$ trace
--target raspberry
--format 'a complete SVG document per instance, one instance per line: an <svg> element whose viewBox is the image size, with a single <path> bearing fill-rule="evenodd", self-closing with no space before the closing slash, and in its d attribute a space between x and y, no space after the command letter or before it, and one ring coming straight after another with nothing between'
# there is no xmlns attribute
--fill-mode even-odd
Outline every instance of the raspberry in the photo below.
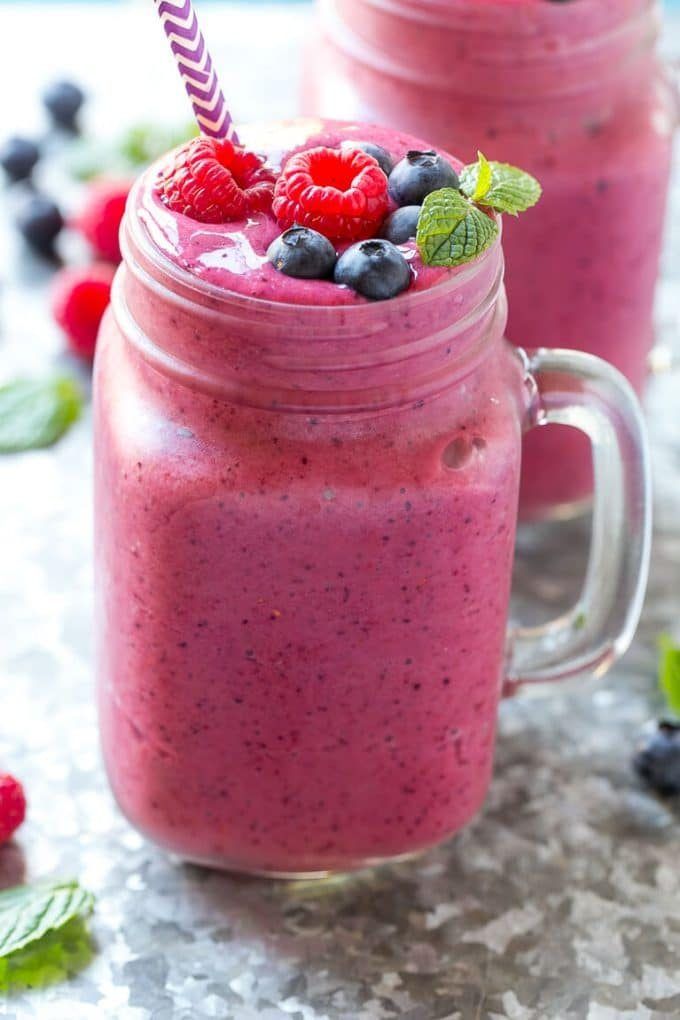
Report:
<svg viewBox="0 0 680 1020"><path fill-rule="evenodd" d="M52 295L52 309L55 320L67 336L69 346L73 353L87 360L93 359L100 324L110 300L111 286L116 268L106 264L96 264L85 268L68 268L60 271L55 278Z"/></svg>
<svg viewBox="0 0 680 1020"><path fill-rule="evenodd" d="M163 202L172 210L204 223L216 224L245 218L250 213L270 210L274 192L275 175L259 156L227 141L218 141L202 137L193 140L179 150L170 165L162 172L158 185L158 191Z"/></svg>
<svg viewBox="0 0 680 1020"><path fill-rule="evenodd" d="M388 210L388 186L387 177L373 156L357 148L334 149L319 147L294 154L288 161L276 186L273 210L281 226L286 229L295 224L311 228L323 234L332 241L359 240L374 237Z"/></svg>
<svg viewBox="0 0 680 1020"><path fill-rule="evenodd" d="M26 800L22 785L13 776L6 774L0 774L0 846L8 841L24 820L26 812Z"/></svg>
<svg viewBox="0 0 680 1020"><path fill-rule="evenodd" d="M118 263L121 259L119 239L120 226L124 215L127 198L131 187L130 182L114 180L101 180L92 184L88 190L85 203L74 224L88 241L98 256L111 262Z"/></svg>

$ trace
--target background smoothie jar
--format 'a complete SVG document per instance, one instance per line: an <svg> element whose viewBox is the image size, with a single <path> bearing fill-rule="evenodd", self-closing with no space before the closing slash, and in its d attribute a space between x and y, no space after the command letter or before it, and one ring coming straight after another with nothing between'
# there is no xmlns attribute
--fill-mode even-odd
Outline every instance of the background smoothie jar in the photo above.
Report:
<svg viewBox="0 0 680 1020"><path fill-rule="evenodd" d="M189 860L255 873L298 877L345 870L423 850L458 831L479 810L491 777L498 703L505 685L554 679L585 669L604 670L627 645L639 613L649 554L649 475L638 405L626 382L605 363L582 353L540 351L527 356L504 341L503 253L498 240L473 262L450 270L424 266L410 245L416 277L408 290L389 300L372 302L329 280L294 279L276 271L265 255L279 228L268 211L217 225L199 223L160 202L156 169L142 178L131 195L123 233L124 262L98 345L95 378L97 608L100 718L106 766L118 803L131 822L156 842ZM506 633L523 429L566 421L590 435L596 459L595 529L590 567L579 606L549 627ZM243 131L241 138L280 167L291 149L367 139L382 146L396 159L422 144L397 132L333 123L304 121Z"/></svg>
<svg viewBox="0 0 680 1020"><path fill-rule="evenodd" d="M520 222L506 221L504 243L507 258L508 338L516 344L541 344L582 349L608 359L642 392L653 336L653 304L669 176L672 134L677 120L677 98L654 51L659 23L659 6L651 0L574 0L565 3L527 0L320 0L317 30L309 47L304 96L305 112L361 118L417 132L470 161L480 148L486 155L523 166L539 178L545 190L540 209ZM540 518L583 502L593 485L586 441L570 429L533 433L527 438L522 479L522 515Z"/></svg>

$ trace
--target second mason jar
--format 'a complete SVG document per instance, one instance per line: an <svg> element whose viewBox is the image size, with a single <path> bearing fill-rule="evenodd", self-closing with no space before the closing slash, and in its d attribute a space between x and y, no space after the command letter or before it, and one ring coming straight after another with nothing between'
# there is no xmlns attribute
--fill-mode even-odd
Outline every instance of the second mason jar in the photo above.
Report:
<svg viewBox="0 0 680 1020"><path fill-rule="evenodd" d="M505 226L509 307L508 338L516 343L577 348L602 356L621 370L639 392L643 389L653 337L653 306L669 178L672 136L677 117L676 95L657 56L658 5L650 0L576 0L569 4L463 0L321 0L316 33L309 47L304 92L305 112L354 117L401 127L472 161L480 147L490 160L497 156L530 170L541 180L545 192L539 210ZM591 460L585 440L570 428L533 433L526 439L522 484L522 516L536 519L581 506L592 490Z"/></svg>

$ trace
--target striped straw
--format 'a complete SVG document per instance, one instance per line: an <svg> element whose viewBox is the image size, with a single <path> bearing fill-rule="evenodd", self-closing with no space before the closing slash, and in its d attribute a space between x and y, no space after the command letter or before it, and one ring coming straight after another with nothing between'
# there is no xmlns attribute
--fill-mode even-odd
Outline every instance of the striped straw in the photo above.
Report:
<svg viewBox="0 0 680 1020"><path fill-rule="evenodd" d="M220 140L228 139L237 144L238 138L198 22L191 0L186 0L182 3L174 3L169 0L154 0L167 37L169 41L201 132L208 137Z"/></svg>

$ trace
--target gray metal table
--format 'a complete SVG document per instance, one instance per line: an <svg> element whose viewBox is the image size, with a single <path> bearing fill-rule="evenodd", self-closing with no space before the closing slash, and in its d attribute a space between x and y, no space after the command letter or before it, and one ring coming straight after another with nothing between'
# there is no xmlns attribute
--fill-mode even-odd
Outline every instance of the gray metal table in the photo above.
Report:
<svg viewBox="0 0 680 1020"><path fill-rule="evenodd" d="M677 376L652 380L647 401L655 450L657 513L652 579L640 634L624 662L599 686L586 680L541 699L521 697L503 706L495 783L483 817L452 843L416 862L319 886L246 881L175 864L142 840L119 816L108 792L99 760L92 693L89 420L84 420L55 450L0 460L0 634L0 762L23 778L30 797L30 816L16 844L0 851L2 881L51 873L77 876L98 895L92 927L98 950L90 966L69 983L0 1001L0 1016L46 1020L202 1020L209 1017L236 1020L547 1020L670 1020L680 1015L680 812L644 793L629 770L630 752L643 723L660 711L653 681L656 634L680 622L680 423L677 411ZM60 345L35 294L44 287L14 251L5 250L0 357L3 371L44 366ZM572 551L583 542L582 528L574 524L558 537L550 528L524 543L517 577L520 589L558 606L575 590L582 564ZM676 343L680 235L670 237L658 317L665 340ZM219 63L234 69L240 39L262 12L209 9L223 44ZM113 14L74 7L87 34L97 24L103 37L120 40L139 13L134 7ZM263 95L251 90L243 115L250 115L268 94L276 94L275 115L293 106L292 83L258 81ZM293 41L299 44L304 10L271 12ZM128 62L131 76L111 110L112 116L143 84L133 53ZM170 69L148 104L182 102ZM5 37L0 54L1 95L19 64ZM31 21L28 9L17 15L17 30ZM680 175L676 179L674 210L680 210Z"/></svg>

